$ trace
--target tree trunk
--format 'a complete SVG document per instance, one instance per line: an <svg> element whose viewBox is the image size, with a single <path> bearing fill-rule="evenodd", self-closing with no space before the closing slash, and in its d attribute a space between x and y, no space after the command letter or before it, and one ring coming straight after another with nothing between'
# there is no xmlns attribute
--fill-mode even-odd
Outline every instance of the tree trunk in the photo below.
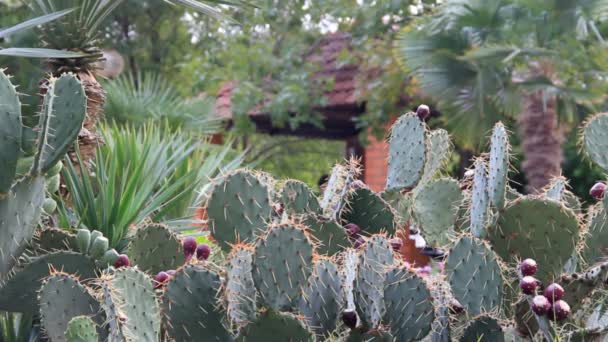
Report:
<svg viewBox="0 0 608 342"><path fill-rule="evenodd" d="M561 164L563 160L562 148L563 134L559 128L556 105L556 99L552 97L545 97L542 91L530 92L524 96L523 110L518 121L518 129L523 151L523 160L522 167L527 181L526 192L531 193L536 193L549 183L550 179L561 174Z"/></svg>

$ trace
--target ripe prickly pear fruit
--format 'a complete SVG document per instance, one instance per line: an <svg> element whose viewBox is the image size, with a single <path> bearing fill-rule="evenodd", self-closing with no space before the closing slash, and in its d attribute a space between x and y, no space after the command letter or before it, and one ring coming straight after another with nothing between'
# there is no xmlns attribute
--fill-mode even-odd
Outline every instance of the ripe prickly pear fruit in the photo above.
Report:
<svg viewBox="0 0 608 342"><path fill-rule="evenodd" d="M184 254L187 260L191 260L190 259L195 253L198 245L196 239L192 237L187 237L182 241L183 251L184 249Z"/></svg>
<svg viewBox="0 0 608 342"><path fill-rule="evenodd" d="M361 230L359 226L353 223L349 223L344 226L344 228L350 238L356 239L359 235Z"/></svg>
<svg viewBox="0 0 608 342"><path fill-rule="evenodd" d="M519 268L523 276L531 276L535 275L538 269L538 267L536 261L530 258L527 258L520 263Z"/></svg>
<svg viewBox="0 0 608 342"><path fill-rule="evenodd" d="M548 317L552 320L559 321L563 320L569 316L571 311L570 307L568 303L562 300L558 300L556 301L555 301L551 309L548 313Z"/></svg>
<svg viewBox="0 0 608 342"><path fill-rule="evenodd" d="M154 279L155 281L155 288L159 288L163 286L166 281L170 278L170 276L167 272L161 271L156 275Z"/></svg>
<svg viewBox="0 0 608 342"><path fill-rule="evenodd" d="M605 183L601 182L596 182L591 188L589 192L589 193L593 198L597 200L601 200L603 198L606 188L606 187Z"/></svg>
<svg viewBox="0 0 608 342"><path fill-rule="evenodd" d="M115 268L127 267L130 266L130 262L128 256L124 254L121 254L115 262L114 265Z"/></svg>
<svg viewBox="0 0 608 342"><path fill-rule="evenodd" d="M347 327L351 329L355 329L357 322L357 316L355 311L353 310L346 310L342 312L342 320Z"/></svg>
<svg viewBox="0 0 608 342"><path fill-rule="evenodd" d="M428 117L430 114L430 109L427 105L423 104L419 105L416 111L417 116L418 116L421 121L425 121Z"/></svg>
<svg viewBox="0 0 608 342"><path fill-rule="evenodd" d="M541 295L537 295L532 299L532 303L531 308L534 313L539 316L546 315L544 314L548 313L551 308L551 304L547 298Z"/></svg>
<svg viewBox="0 0 608 342"><path fill-rule="evenodd" d="M209 257L211 253L211 249L209 245L205 244L199 244L196 249L196 255L198 260L207 260Z"/></svg>
<svg viewBox="0 0 608 342"><path fill-rule="evenodd" d="M520 287L523 293L528 295L532 295L536 293L536 289L539 285L539 281L535 278L531 276L524 276L520 281Z"/></svg>
<svg viewBox="0 0 608 342"><path fill-rule="evenodd" d="M403 245L403 240L399 238L394 238L390 240L390 243L392 247L395 252L399 252L401 249Z"/></svg>
<svg viewBox="0 0 608 342"><path fill-rule="evenodd" d="M564 295L564 291L563 287L556 283L553 283L548 286L545 289L543 293L546 298L552 303L554 303L562 299Z"/></svg>

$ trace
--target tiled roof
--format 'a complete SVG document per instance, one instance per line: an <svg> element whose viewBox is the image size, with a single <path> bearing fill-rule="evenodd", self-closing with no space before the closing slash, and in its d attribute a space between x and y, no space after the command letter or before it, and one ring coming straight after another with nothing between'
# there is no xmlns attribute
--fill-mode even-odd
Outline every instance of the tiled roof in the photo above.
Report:
<svg viewBox="0 0 608 342"><path fill-rule="evenodd" d="M357 100L356 81L357 74L359 70L357 65L342 65L338 59L341 52L346 49L350 49L350 34L338 32L327 35L321 39L317 45L312 48L310 53L306 59L312 63L319 63L320 69L313 77L315 79L333 79L334 84L331 90L326 92L327 104L321 110L325 109L329 110L337 108L350 107L361 109L360 105ZM231 118L231 93L237 82L235 81L230 81L223 84L218 93L216 108L218 115L225 118ZM259 108L251 111L249 115L253 117L264 115Z"/></svg>

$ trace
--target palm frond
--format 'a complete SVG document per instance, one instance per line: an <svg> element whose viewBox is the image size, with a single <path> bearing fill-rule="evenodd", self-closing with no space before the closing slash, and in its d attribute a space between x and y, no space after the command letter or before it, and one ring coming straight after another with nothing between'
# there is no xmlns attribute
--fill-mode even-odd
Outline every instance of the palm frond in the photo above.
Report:
<svg viewBox="0 0 608 342"><path fill-rule="evenodd" d="M87 53L76 52L61 50L41 48L22 48L14 47L12 48L0 49L0 55L7 56L19 57L34 58L41 58L45 59L50 58L79 58L88 56Z"/></svg>
<svg viewBox="0 0 608 342"><path fill-rule="evenodd" d="M55 20L60 18L67 14L71 13L75 9L66 9L64 10L58 11L27 20L23 22L8 28L0 29L0 39L5 38L13 34L39 26Z"/></svg>

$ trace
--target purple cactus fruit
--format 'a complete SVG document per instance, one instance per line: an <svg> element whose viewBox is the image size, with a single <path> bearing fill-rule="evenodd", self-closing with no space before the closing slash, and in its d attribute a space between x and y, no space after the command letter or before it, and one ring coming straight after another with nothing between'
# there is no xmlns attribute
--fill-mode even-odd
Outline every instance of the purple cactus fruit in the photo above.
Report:
<svg viewBox="0 0 608 342"><path fill-rule="evenodd" d="M349 236L349 237L353 238L357 238L359 235L361 230L358 225L357 225L353 223L349 223L345 225L344 228Z"/></svg>
<svg viewBox="0 0 608 342"><path fill-rule="evenodd" d="M539 285L539 281L535 278L531 276L524 276L520 281L520 287L523 293L528 295L532 295L536 293L536 289Z"/></svg>
<svg viewBox="0 0 608 342"><path fill-rule="evenodd" d="M558 300L556 301L555 301L551 309L548 313L548 318L551 320L559 321L563 320L569 316L571 311L570 307L568 303L562 300Z"/></svg>
<svg viewBox="0 0 608 342"><path fill-rule="evenodd" d="M394 238L390 240L390 243L392 247L395 252L399 252L401 249L403 245L403 240L399 238Z"/></svg>
<svg viewBox="0 0 608 342"><path fill-rule="evenodd" d="M155 288L159 288L163 286L166 281L170 278L170 276L167 272L161 271L156 275L154 279L155 281Z"/></svg>
<svg viewBox="0 0 608 342"><path fill-rule="evenodd" d="M120 254L118 258L116 260L114 264L114 267L117 268L126 267L130 266L130 262L128 256L124 254Z"/></svg>
<svg viewBox="0 0 608 342"><path fill-rule="evenodd" d="M523 276L531 276L535 275L538 269L538 267L536 261L532 259L528 258L527 258L520 263L519 268Z"/></svg>
<svg viewBox="0 0 608 342"><path fill-rule="evenodd" d="M354 245L354 247L357 249L361 247L365 244L365 240L361 237L359 237L355 240Z"/></svg>
<svg viewBox="0 0 608 342"><path fill-rule="evenodd" d="M209 245L205 244L199 244L196 249L196 255L198 260L207 260L209 257L211 253L211 249Z"/></svg>
<svg viewBox="0 0 608 342"><path fill-rule="evenodd" d="M601 182L596 182L591 188L589 192L589 193L593 198L597 200L601 200L603 198L606 188L606 187L605 183Z"/></svg>
<svg viewBox="0 0 608 342"><path fill-rule="evenodd" d="M167 270L166 273L170 276L174 276L176 274L176 270Z"/></svg>
<svg viewBox="0 0 608 342"><path fill-rule="evenodd" d="M452 314L459 314L463 312L464 311L464 307L461 305L459 301L453 298L452 298L449 303L449 309Z"/></svg>
<svg viewBox="0 0 608 342"><path fill-rule="evenodd" d="M342 312L342 319L344 323L348 328L353 329L356 327L357 321L357 316L355 311L353 310L346 310Z"/></svg>
<svg viewBox="0 0 608 342"><path fill-rule="evenodd" d="M564 295L564 291L563 287L556 283L553 283L548 286L545 289L543 293L546 298L551 302L554 303L562 299Z"/></svg>
<svg viewBox="0 0 608 342"><path fill-rule="evenodd" d="M430 109L427 105L423 104L420 104L422 105L419 105L416 111L417 116L418 116L421 121L425 121L430 114Z"/></svg>
<svg viewBox="0 0 608 342"><path fill-rule="evenodd" d="M539 316L545 315L551 308L551 304L547 298L541 295L536 295L532 300L531 308L534 313Z"/></svg>
<svg viewBox="0 0 608 342"><path fill-rule="evenodd" d="M187 260L191 260L189 259L195 254L197 247L197 242L195 238L191 237L187 237L182 241L183 251L184 249L184 254Z"/></svg>

